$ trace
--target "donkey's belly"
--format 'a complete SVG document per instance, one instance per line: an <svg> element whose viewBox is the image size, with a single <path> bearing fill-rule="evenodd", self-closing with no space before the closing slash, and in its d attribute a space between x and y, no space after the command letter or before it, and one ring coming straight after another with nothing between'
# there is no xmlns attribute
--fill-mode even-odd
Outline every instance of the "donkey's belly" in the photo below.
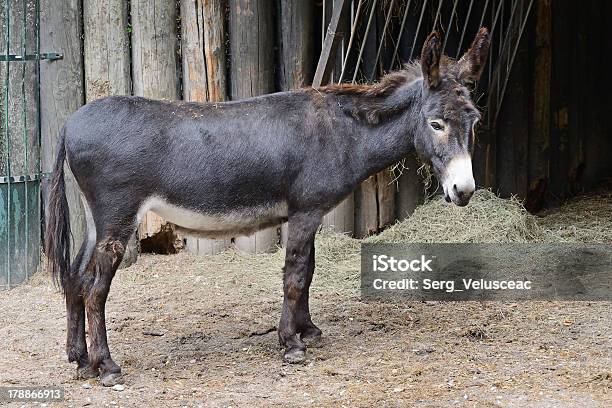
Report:
<svg viewBox="0 0 612 408"><path fill-rule="evenodd" d="M248 235L258 230L275 225L278 225L287 220L287 203L280 203L270 206L251 207L238 210L230 210L219 213L207 213L196 211L169 203L160 197L151 197L142 204L138 213L138 223L147 211L153 211L165 220L175 224L186 233L211 238L225 238L240 235Z"/></svg>

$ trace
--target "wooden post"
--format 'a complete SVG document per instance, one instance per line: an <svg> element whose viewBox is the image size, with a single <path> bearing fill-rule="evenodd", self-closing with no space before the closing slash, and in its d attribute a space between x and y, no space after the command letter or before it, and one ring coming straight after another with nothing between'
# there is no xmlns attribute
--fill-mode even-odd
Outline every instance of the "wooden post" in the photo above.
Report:
<svg viewBox="0 0 612 408"><path fill-rule="evenodd" d="M280 70L281 78L281 86L283 90L298 89L311 83L313 75L314 45L314 5L310 2L305 2L301 0L285 0L280 3L281 66Z"/></svg>
<svg viewBox="0 0 612 408"><path fill-rule="evenodd" d="M369 176L369 178L362 182L355 192L354 223L356 237L361 238L376 233L378 230L378 211L376 199L377 195L376 175Z"/></svg>
<svg viewBox="0 0 612 408"><path fill-rule="evenodd" d="M40 62L40 104L42 153L41 164L43 172L51 172L57 153L57 143L60 132L67 118L84 103L83 63L81 49L81 9L79 0L67 0L60 2L49 0L40 0L40 43L41 51L51 51L63 54L63 60L44 60ZM67 166L66 175L67 198L70 209L70 218L73 241L73 254L76 254L85 234L85 217L78 188ZM43 198L48 196L49 186L46 181L43 185Z"/></svg>
<svg viewBox="0 0 612 408"><path fill-rule="evenodd" d="M226 99L225 80L225 56L223 38L223 27L224 19L220 1L181 0L180 6L181 14L181 30L183 82L183 99L189 101L221 101ZM231 239L216 240L187 236L186 241L186 247L188 251L200 255L211 255L226 250L231 244Z"/></svg>
<svg viewBox="0 0 612 408"><path fill-rule="evenodd" d="M83 6L85 95L86 103L111 95L131 95L130 57L129 50L127 3L125 0L100 0L98 1L84 1ZM138 254L138 242L135 233L128 243L121 267L126 267L136 262Z"/></svg>
<svg viewBox="0 0 612 408"><path fill-rule="evenodd" d="M281 38L280 51L280 80L282 90L299 89L311 83L313 75L314 47L314 3L300 0L285 0L280 3L280 34ZM281 228L281 244L285 245L288 232L288 226L285 222Z"/></svg>
<svg viewBox="0 0 612 408"><path fill-rule="evenodd" d="M149 97L159 99L175 100L180 98L179 84L177 72L177 54L178 46L176 28L177 15L175 2L164 0L132 0L131 5L132 39L132 67L133 89L134 95ZM143 218L139 227L139 236L141 240L154 236L164 230L166 234L159 234L167 237L168 228L163 228L165 221L152 212L148 212Z"/></svg>
<svg viewBox="0 0 612 408"><path fill-rule="evenodd" d="M226 37L224 24L225 20L225 0L203 0L202 6L203 10L204 54L205 52L207 81L208 87L208 100L212 102L227 101L226 68L226 50L225 43Z"/></svg>
<svg viewBox="0 0 612 408"><path fill-rule="evenodd" d="M538 0L536 5L535 54L533 69L531 126L529 145L529 190L525 204L529 211L539 211L542 207L545 193L549 179L550 127L550 96L551 74L551 34L552 30L551 13L551 0Z"/></svg>
<svg viewBox="0 0 612 408"><path fill-rule="evenodd" d="M395 212L397 220L402 220L408 217L413 213L417 206L423 203L424 199L424 184L421 177L417 172L421 164L415 152L406 158L404 164L404 168L397 181L397 190L395 206Z"/></svg>
<svg viewBox="0 0 612 408"><path fill-rule="evenodd" d="M230 65L231 99L235 100L274 92L274 26L273 22L274 2L268 1L230 0L230 28ZM237 249L247 252L265 252L273 250L279 241L277 226L259 231L248 237L235 237L235 244Z"/></svg>

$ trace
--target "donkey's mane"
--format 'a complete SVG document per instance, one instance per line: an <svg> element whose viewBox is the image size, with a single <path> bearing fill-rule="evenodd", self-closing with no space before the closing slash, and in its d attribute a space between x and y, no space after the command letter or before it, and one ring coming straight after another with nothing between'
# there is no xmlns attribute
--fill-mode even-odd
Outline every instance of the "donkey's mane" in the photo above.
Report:
<svg viewBox="0 0 612 408"><path fill-rule="evenodd" d="M340 95L351 95L369 97L375 97L388 96L395 90L401 86L414 80L422 78L422 75L420 62L416 61L405 65L401 70L391 72L382 77L379 82L371 84L352 84L344 83L328 85L317 88L317 90L324 93Z"/></svg>
<svg viewBox="0 0 612 408"><path fill-rule="evenodd" d="M417 60L404 65L403 69L389 73L381 78L379 82L371 84L334 84L321 87L314 90L320 95L333 95L338 97L338 103L347 115L371 125L377 125L382 119L391 117L404 111L408 107L409 101L403 96L393 97L395 91L404 85L423 78L421 62ZM441 75L454 76L455 60L443 55L440 62Z"/></svg>
<svg viewBox="0 0 612 408"><path fill-rule="evenodd" d="M377 125L382 119L396 115L405 109L408 105L407 100L392 97L395 91L404 85L423 77L419 61L404 65L404 69L392 72L382 77L379 82L371 84L336 84L324 86L314 90L319 95L328 95L336 97L338 104L347 115L370 125Z"/></svg>

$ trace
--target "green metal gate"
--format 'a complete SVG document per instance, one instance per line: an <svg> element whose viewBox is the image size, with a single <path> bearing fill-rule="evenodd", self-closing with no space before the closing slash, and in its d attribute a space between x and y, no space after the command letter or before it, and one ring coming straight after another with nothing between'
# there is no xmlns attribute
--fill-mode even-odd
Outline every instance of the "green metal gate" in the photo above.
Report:
<svg viewBox="0 0 612 408"><path fill-rule="evenodd" d="M41 54L39 32L39 0L4 0L0 12L0 51L0 76L2 108L0 112L0 288L10 288L25 280L36 271L40 263L41 243L41 205L40 184L41 176L40 100L39 93L40 60L60 57L56 54Z"/></svg>

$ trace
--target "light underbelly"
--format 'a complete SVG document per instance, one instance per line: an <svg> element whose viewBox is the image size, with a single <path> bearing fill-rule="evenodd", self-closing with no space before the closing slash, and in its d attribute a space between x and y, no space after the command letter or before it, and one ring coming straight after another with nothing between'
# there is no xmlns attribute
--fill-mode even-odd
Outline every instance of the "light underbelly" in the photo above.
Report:
<svg viewBox="0 0 612 408"><path fill-rule="evenodd" d="M161 197L150 197L140 207L137 218L139 222L147 211L152 211L167 221L173 223L186 233L211 238L225 238L240 235L248 235L263 228L280 224L287 219L287 203L279 203L275 205L251 207L239 210L230 210L226 212L210 214L196 211L169 203Z"/></svg>

